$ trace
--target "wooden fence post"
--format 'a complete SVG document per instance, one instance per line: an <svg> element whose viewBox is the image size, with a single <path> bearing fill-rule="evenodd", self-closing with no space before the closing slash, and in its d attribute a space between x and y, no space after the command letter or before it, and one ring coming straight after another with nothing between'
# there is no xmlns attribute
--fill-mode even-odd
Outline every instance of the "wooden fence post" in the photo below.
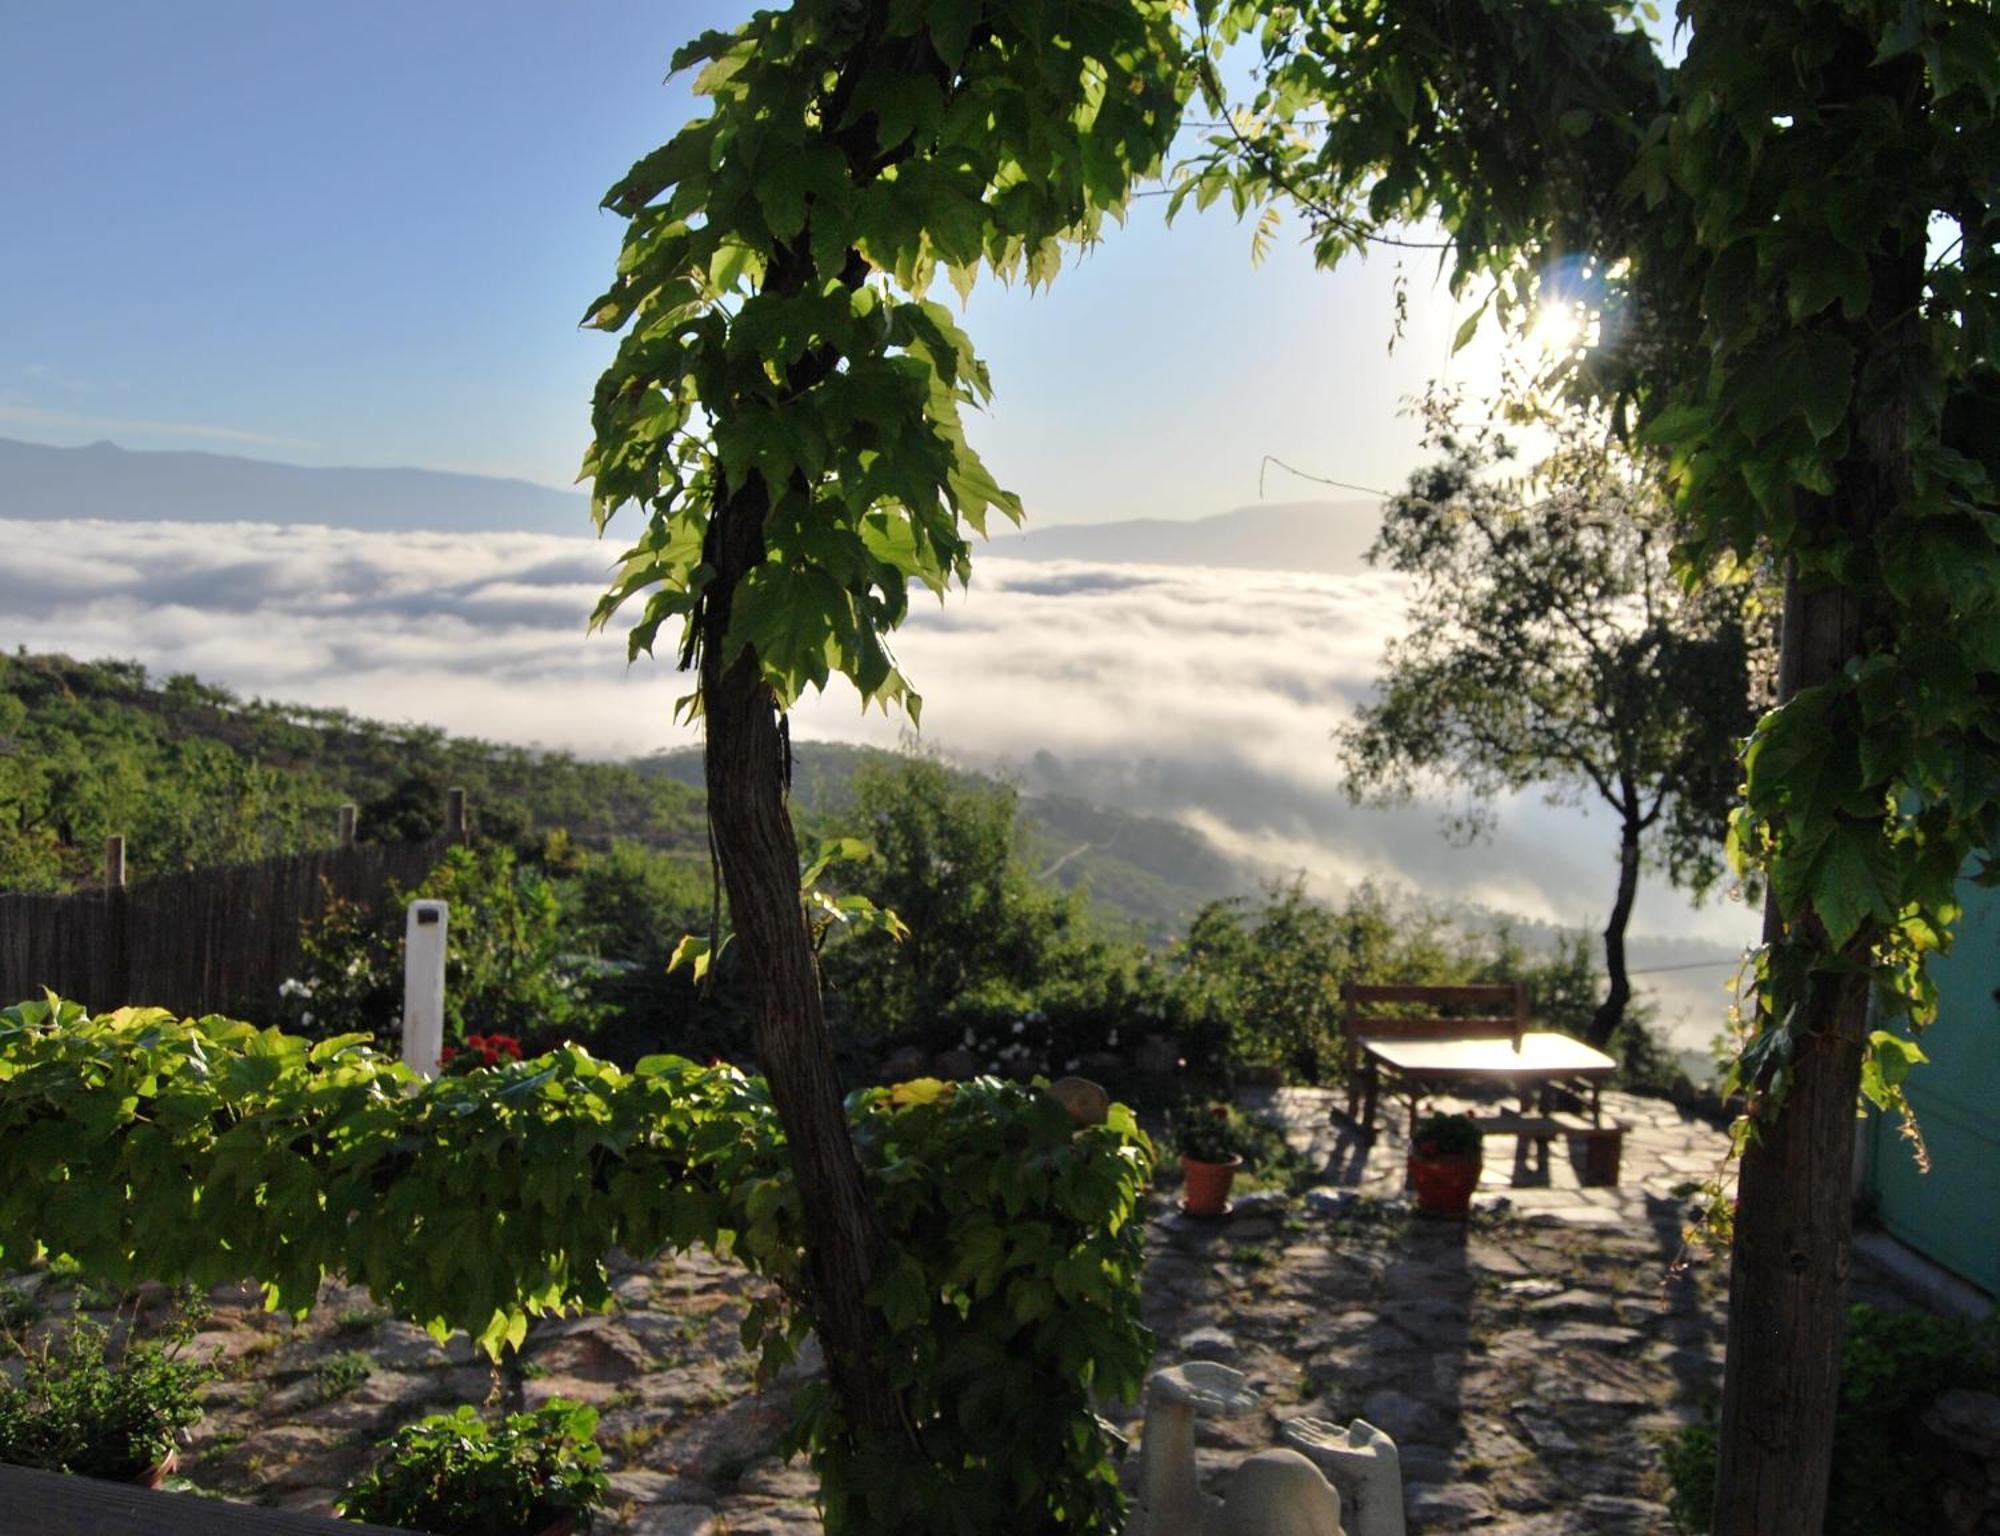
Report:
<svg viewBox="0 0 2000 1536"><path fill-rule="evenodd" d="M446 836L455 841L463 841L467 835L467 806L466 791L461 787L454 786L446 790Z"/></svg>
<svg viewBox="0 0 2000 1536"><path fill-rule="evenodd" d="M100 994L90 998L90 1006L99 1012L137 1002L150 1001L133 997L134 981L132 973L128 895L126 887L126 849L124 836L115 834L107 837L104 844L105 927L107 974L97 981L112 993L108 1000Z"/></svg>
<svg viewBox="0 0 2000 1536"><path fill-rule="evenodd" d="M356 844L358 810L352 803L340 805L337 812L337 846L341 848L351 848Z"/></svg>

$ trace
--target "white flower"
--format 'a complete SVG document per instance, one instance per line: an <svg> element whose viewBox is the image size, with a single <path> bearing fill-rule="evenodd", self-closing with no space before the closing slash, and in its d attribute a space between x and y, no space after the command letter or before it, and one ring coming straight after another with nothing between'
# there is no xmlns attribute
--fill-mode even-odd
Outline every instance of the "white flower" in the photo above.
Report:
<svg viewBox="0 0 2000 1536"><path fill-rule="evenodd" d="M1023 1020L1016 1020L1011 1027L1011 1032L1017 1036L1022 1035L1025 1031L1026 1025Z"/></svg>
<svg viewBox="0 0 2000 1536"><path fill-rule="evenodd" d="M962 1043L964 1047L969 1049L975 1045L975 1034L973 1030L969 1028L964 1033Z"/></svg>
<svg viewBox="0 0 2000 1536"><path fill-rule="evenodd" d="M1117 1029L1110 1030L1106 1037L1106 1041L1107 1047L1116 1047L1119 1042L1119 1035Z"/></svg>

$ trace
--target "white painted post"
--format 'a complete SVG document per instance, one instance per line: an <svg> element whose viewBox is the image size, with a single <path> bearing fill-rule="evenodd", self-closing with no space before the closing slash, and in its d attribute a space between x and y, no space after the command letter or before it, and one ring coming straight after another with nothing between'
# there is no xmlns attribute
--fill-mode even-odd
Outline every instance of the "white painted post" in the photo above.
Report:
<svg viewBox="0 0 2000 1536"><path fill-rule="evenodd" d="M405 1064L425 1078L435 1077L439 1071L443 1031L448 903L435 900L415 900L409 904L406 921L405 954L405 987L402 1027L402 1058Z"/></svg>

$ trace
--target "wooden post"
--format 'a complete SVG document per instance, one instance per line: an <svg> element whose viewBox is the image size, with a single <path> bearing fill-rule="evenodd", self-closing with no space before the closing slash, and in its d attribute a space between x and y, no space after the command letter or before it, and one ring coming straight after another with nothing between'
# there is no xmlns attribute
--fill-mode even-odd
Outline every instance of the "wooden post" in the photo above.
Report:
<svg viewBox="0 0 2000 1536"><path fill-rule="evenodd" d="M341 848L352 848L356 843L358 809L352 803L340 805L337 812L337 846Z"/></svg>
<svg viewBox="0 0 2000 1536"><path fill-rule="evenodd" d="M93 979L105 991L91 1000L93 1008L120 1007L141 1000L132 996L133 985L130 937L130 917L128 904L125 837L116 834L106 837L104 845L104 872L106 959L105 974ZM106 994L115 1001L106 1001Z"/></svg>
<svg viewBox="0 0 2000 1536"><path fill-rule="evenodd" d="M463 841L467 835L467 810L466 791L461 787L454 786L447 789L445 818L446 824L446 835L454 841Z"/></svg>

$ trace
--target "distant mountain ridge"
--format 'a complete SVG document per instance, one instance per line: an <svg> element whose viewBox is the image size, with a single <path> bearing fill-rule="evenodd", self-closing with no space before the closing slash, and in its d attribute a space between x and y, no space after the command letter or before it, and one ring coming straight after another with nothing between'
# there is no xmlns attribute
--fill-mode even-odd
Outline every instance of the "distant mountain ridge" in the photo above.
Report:
<svg viewBox="0 0 2000 1536"><path fill-rule="evenodd" d="M1252 505L1189 521L1147 518L1092 524L1059 525L996 537L979 552L1011 559L1188 565L1347 575L1367 569L1365 556L1381 527L1381 504L1367 501L1311 501Z"/></svg>
<svg viewBox="0 0 2000 1536"><path fill-rule="evenodd" d="M519 480L407 468L313 468L204 452L131 450L103 441L83 447L59 447L0 438L0 518L325 524L367 531L513 531L590 536L587 497Z"/></svg>
<svg viewBox="0 0 2000 1536"><path fill-rule="evenodd" d="M132 450L107 442L63 448L0 437L0 519L217 522L327 525L370 532L515 532L590 537L587 496L519 480L412 468L311 467L198 451ZM1044 527L994 538L976 552L1009 559L1163 564L1338 574L1359 572L1381 522L1378 503L1308 501L1252 505L1193 520L1150 518Z"/></svg>

